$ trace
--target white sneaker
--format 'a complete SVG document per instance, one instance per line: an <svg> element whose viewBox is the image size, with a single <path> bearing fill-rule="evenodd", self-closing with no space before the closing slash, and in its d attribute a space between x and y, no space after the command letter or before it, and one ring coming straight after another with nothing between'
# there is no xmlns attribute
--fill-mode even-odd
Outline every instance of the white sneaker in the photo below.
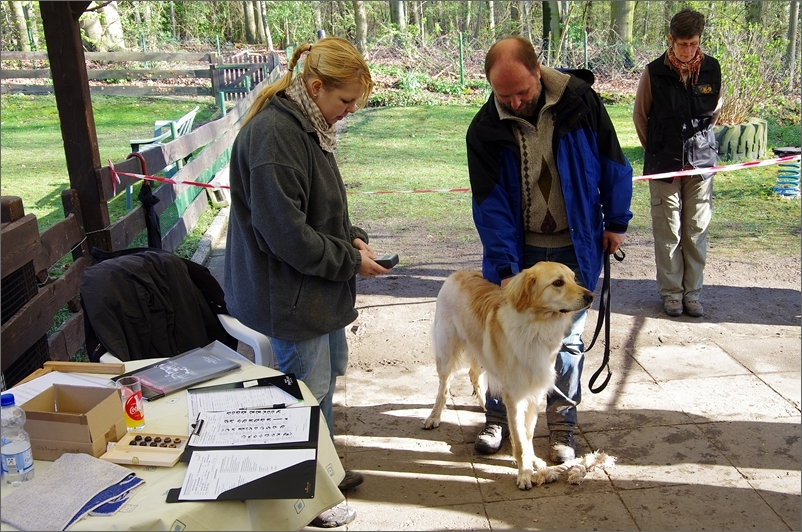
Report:
<svg viewBox="0 0 802 532"><path fill-rule="evenodd" d="M310 526L325 528L339 527L347 524L353 521L356 515L355 511L344 502L342 502L337 505L321 513L310 522Z"/></svg>

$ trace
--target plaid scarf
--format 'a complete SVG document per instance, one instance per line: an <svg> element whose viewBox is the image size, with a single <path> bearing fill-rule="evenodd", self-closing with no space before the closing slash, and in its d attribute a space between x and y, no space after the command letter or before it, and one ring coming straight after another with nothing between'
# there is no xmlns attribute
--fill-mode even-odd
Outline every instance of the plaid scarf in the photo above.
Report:
<svg viewBox="0 0 802 532"><path fill-rule="evenodd" d="M689 84L695 85L698 81L703 54L702 55L701 47L697 49L695 56L691 60L686 63L681 62L675 55L673 50L673 46L669 45L667 52L667 55L670 65L678 72L683 83L687 88Z"/></svg>
<svg viewBox="0 0 802 532"><path fill-rule="evenodd" d="M291 82L289 87L285 91L286 97L295 104L312 124L317 134L321 148L325 151L332 153L336 152L337 142L336 127L327 123L314 100L310 96L301 75L296 75Z"/></svg>

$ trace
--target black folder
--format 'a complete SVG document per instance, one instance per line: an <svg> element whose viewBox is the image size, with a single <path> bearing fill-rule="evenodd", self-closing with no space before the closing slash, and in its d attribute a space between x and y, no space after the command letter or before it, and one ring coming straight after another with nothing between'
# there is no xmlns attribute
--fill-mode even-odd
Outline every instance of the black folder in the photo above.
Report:
<svg viewBox="0 0 802 532"><path fill-rule="evenodd" d="M188 389L188 392L202 392L241 389L248 388L255 386L274 386L286 392L297 399L302 400L303 396L297 379L293 373L288 373L275 376L207 386L199 386Z"/></svg>
<svg viewBox="0 0 802 532"><path fill-rule="evenodd" d="M317 451L320 417L320 406L309 406L307 407L297 407L293 409L304 408L309 409L310 420L308 436L305 441L286 443L266 443L258 444L214 447L204 446L192 446L192 435L180 460L189 461L194 453L200 453L213 450L235 453L242 450L257 450L269 453L279 453L284 450L297 449L314 449L314 460L307 460L220 493L216 498L184 500L179 499L181 488L170 489L165 502L191 502L201 500L238 500L261 499L297 499L314 497L317 468Z"/></svg>

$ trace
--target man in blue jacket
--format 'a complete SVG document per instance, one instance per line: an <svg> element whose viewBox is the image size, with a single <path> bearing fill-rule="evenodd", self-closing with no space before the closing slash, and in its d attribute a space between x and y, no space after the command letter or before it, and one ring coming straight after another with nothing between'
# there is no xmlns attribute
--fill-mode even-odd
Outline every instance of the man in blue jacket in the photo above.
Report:
<svg viewBox="0 0 802 532"><path fill-rule="evenodd" d="M512 276L542 260L561 262L574 270L578 281L593 291L603 266L604 250L614 253L622 245L631 216L632 168L621 149L607 111L592 88L593 74L585 69L563 72L540 65L534 47L526 38L510 37L495 43L486 54L485 74L493 92L473 120L467 132L468 163L473 199L473 218L483 245L483 274L486 279L504 286ZM559 463L575 458L573 433L577 423L577 406L581 399L580 379L584 355L582 336L587 313L579 312L566 336L556 362L557 382L547 398L547 421L550 432L550 460ZM508 432L506 410L500 398L487 395L486 425L474 444L477 451L487 454L496 453Z"/></svg>

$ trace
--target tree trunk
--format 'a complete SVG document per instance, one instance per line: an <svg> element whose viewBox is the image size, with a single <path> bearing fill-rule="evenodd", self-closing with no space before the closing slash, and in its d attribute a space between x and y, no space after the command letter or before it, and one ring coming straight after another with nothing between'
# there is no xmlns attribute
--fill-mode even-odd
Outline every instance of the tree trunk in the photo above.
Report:
<svg viewBox="0 0 802 532"><path fill-rule="evenodd" d="M176 22L174 3L175 2L171 1L169 2L170 22L172 39L175 40L177 39Z"/></svg>
<svg viewBox="0 0 802 532"><path fill-rule="evenodd" d="M409 15L409 19L410 24L414 26L417 30L417 41L420 45L423 41L422 40L423 33L421 23L421 17L419 13L419 6L420 2L414 0L410 0L407 5L407 11Z"/></svg>
<svg viewBox="0 0 802 532"><path fill-rule="evenodd" d="M123 29L116 1L112 1L107 4L100 10L103 16L101 17L102 35L102 49L106 51L121 51L126 50L123 34Z"/></svg>
<svg viewBox="0 0 802 532"><path fill-rule="evenodd" d="M532 34L531 11L531 2L528 0L524 0L526 1L521 1L521 9L523 17L523 24L522 28L523 36L527 38L532 43Z"/></svg>
<svg viewBox="0 0 802 532"><path fill-rule="evenodd" d="M352 0L354 13L356 48L367 61L368 56L367 43L366 39L367 33L367 20L364 1L360 0Z"/></svg>
<svg viewBox="0 0 802 532"><path fill-rule="evenodd" d="M30 43L32 50L39 50L39 40L38 38L39 32L37 24L37 18L33 13L33 7L32 2L24 4L24 13Z"/></svg>
<svg viewBox="0 0 802 532"><path fill-rule="evenodd" d="M509 7L510 17L514 33L519 35L523 34L521 23L521 6L522 2L518 1L519 2L510 2Z"/></svg>
<svg viewBox="0 0 802 532"><path fill-rule="evenodd" d="M256 41L256 27L252 1L248 0L245 0L241 3L243 4L244 18L245 34L246 42L253 45Z"/></svg>
<svg viewBox="0 0 802 532"><path fill-rule="evenodd" d="M564 20L567 2L561 1L550 0L544 3L544 45L548 51L547 59L548 59L547 65L552 65L557 63L559 59L555 55L558 46L558 42L562 34L562 28ZM548 19L546 16L548 10Z"/></svg>
<svg viewBox="0 0 802 532"><path fill-rule="evenodd" d="M265 29L264 19L261 15L261 4L264 3L257 0L252 0L254 17L256 22L256 34L258 43L265 44L267 40Z"/></svg>
<svg viewBox="0 0 802 532"><path fill-rule="evenodd" d="M624 68L628 70L633 68L634 64L634 52L632 46L632 30L634 13L635 1L629 0L613 0L611 3L611 25L612 29L611 44L616 44L621 54Z"/></svg>
<svg viewBox="0 0 802 532"><path fill-rule="evenodd" d="M669 0L664 3L664 21L665 21L663 34L666 36L670 33L670 21L675 13L674 4L674 0ZM667 36L666 38L666 46L667 44Z"/></svg>
<svg viewBox="0 0 802 532"><path fill-rule="evenodd" d="M321 9L321 2L317 1L312 2L313 6L313 18L315 26L315 30L322 30L324 29L323 25Z"/></svg>
<svg viewBox="0 0 802 532"><path fill-rule="evenodd" d="M488 6L488 24L491 37L494 41L496 37L495 30L496 26L495 25L495 17L494 0L488 0L487 4Z"/></svg>
<svg viewBox="0 0 802 532"><path fill-rule="evenodd" d="M764 6L764 2L761 0L748 0L745 2L747 12L746 21L748 25L762 25Z"/></svg>
<svg viewBox="0 0 802 532"><path fill-rule="evenodd" d="M474 39L478 41L481 35L482 25L482 14L484 2L479 1L477 2L468 2L469 6L473 4L477 5L477 10L475 20L475 24Z"/></svg>
<svg viewBox="0 0 802 532"><path fill-rule="evenodd" d="M792 90L796 83L796 59L797 51L796 51L799 10L799 0L792 0L790 3L788 31L788 43L786 51L786 67L789 72L789 78Z"/></svg>
<svg viewBox="0 0 802 532"><path fill-rule="evenodd" d="M406 27L405 8L403 0L390 0L391 10L391 18L394 23L397 24L399 32L402 34L406 32Z"/></svg>
<svg viewBox="0 0 802 532"><path fill-rule="evenodd" d="M10 12L15 30L18 50L27 52L31 50L30 44L28 36L23 5L21 1L9 1Z"/></svg>
<svg viewBox="0 0 802 532"><path fill-rule="evenodd" d="M263 25L265 32L265 40L267 45L268 51L273 51L274 48L271 31L267 15L267 9L266 4L268 3L263 0L261 0L258 2L260 9L260 14L263 21Z"/></svg>

